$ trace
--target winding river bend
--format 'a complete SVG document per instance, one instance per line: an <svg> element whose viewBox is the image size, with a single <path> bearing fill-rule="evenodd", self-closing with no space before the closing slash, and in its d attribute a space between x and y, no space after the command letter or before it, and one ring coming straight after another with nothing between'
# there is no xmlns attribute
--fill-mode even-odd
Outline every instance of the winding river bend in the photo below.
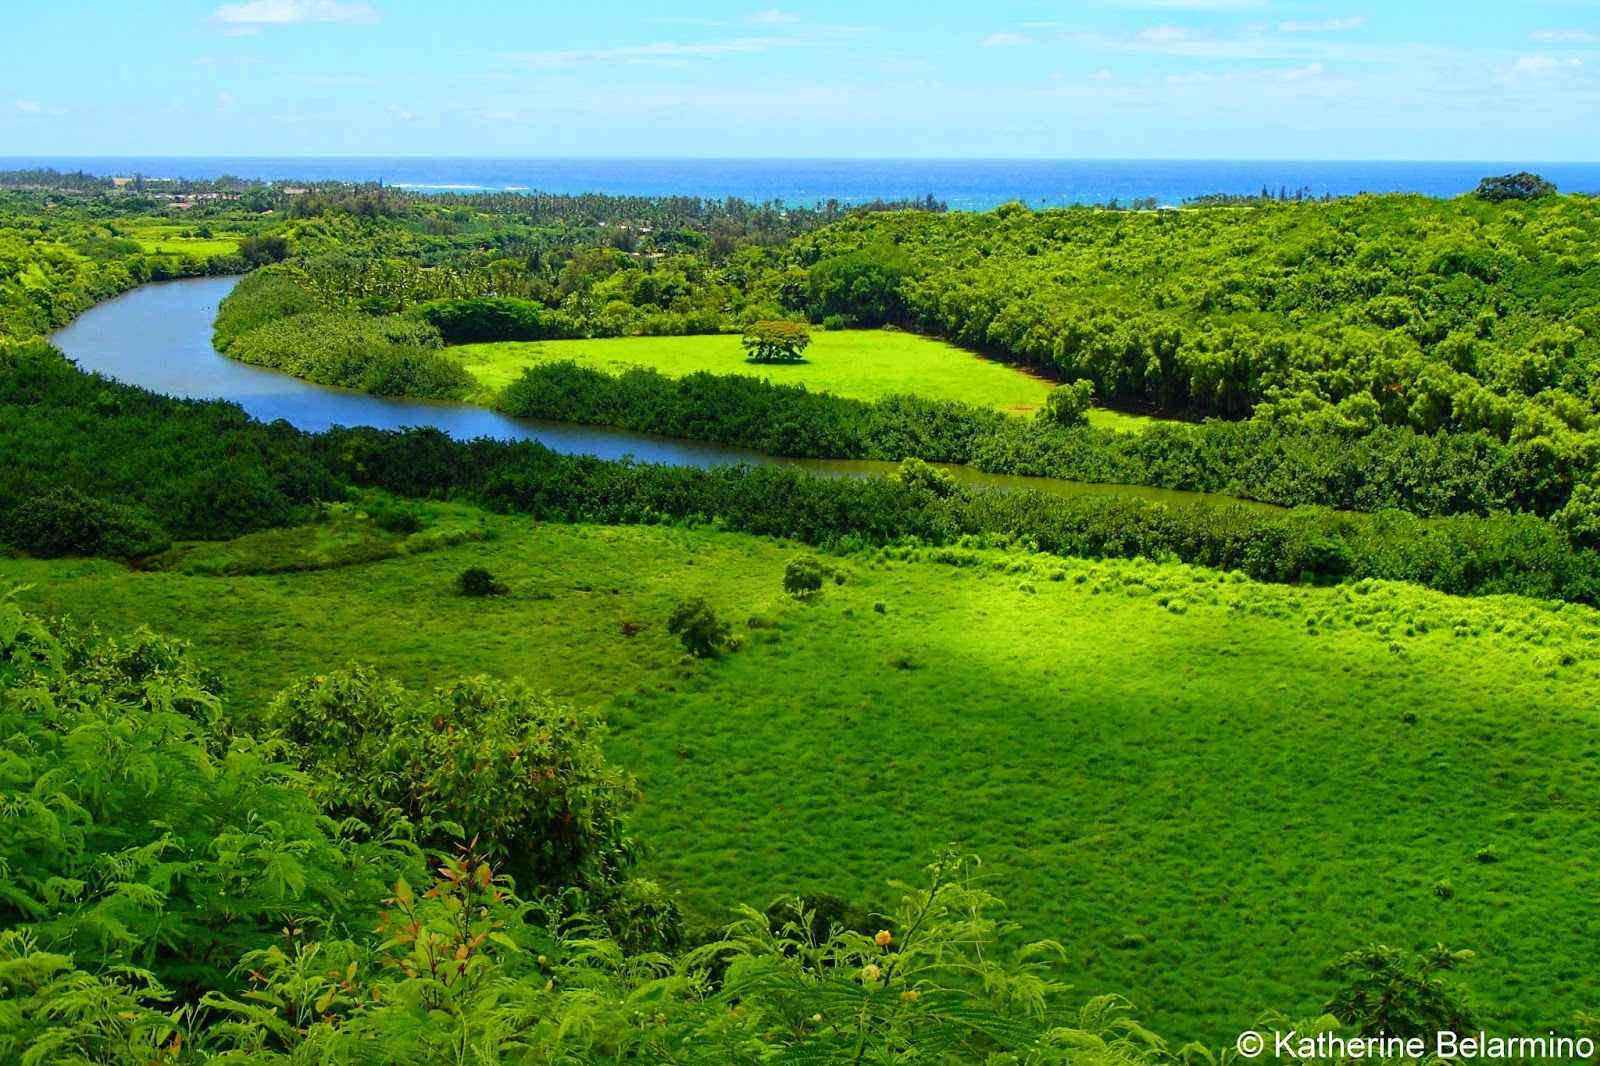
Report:
<svg viewBox="0 0 1600 1066"><path fill-rule="evenodd" d="M260 421L284 420L305 431L318 432L336 425L383 428L435 427L458 439L487 438L537 441L558 452L647 462L708 467L740 463L788 465L826 476L863 476L891 471L895 464L879 461L780 458L730 446L643 434L614 428L515 418L481 407L459 403L378 396L309 382L278 371L243 364L215 352L210 338L217 305L238 281L234 277L181 280L147 285L93 307L52 336L53 343L84 370L178 398L231 400ZM991 489L1031 488L1057 495L1118 494L1171 503L1236 504L1274 510L1268 505L1216 494L985 473L961 466L944 466L962 484Z"/></svg>

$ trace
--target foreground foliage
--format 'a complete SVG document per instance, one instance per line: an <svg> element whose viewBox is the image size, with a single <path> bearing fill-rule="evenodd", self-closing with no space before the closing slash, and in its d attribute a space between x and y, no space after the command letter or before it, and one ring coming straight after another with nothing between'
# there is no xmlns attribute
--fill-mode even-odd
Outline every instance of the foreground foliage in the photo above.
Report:
<svg viewBox="0 0 1600 1066"><path fill-rule="evenodd" d="M602 709L610 728L604 751L638 780L628 829L646 848L637 872L683 909L680 931L690 945L716 939L733 903L796 893L872 937L897 899L881 879L915 880L923 857L950 840L980 854L1019 931L1001 936L1003 953L1041 936L1060 940L1068 955L1062 974L1085 996L1120 991L1162 1035L1226 1045L1266 1007L1314 1016L1351 981L1332 966L1349 949L1377 942L1412 954L1439 942L1479 953L1472 968L1456 971L1488 1029L1543 1032L1600 998L1574 929L1588 920L1596 793L1586 754L1600 679L1595 611L1508 598L1461 600L1390 582L1355 582L1328 588L1276 586L1175 563L1069 560L979 542L833 554L709 528L548 524L488 515L487 537L413 557L261 576L131 572L107 562L10 560L5 572L39 584L27 603L123 629L144 622L194 640L227 682L240 721L259 722L287 677L335 676L351 660L373 663L423 705L461 676L520 676L561 703ZM691 662L664 623L678 604L699 595L729 624L738 650ZM661 897L636 884L617 907L593 902L615 934L646 944ZM512 592L484 601L456 596L454 575L472 565L489 565ZM796 597L784 587L791 561L797 572L826 570L820 588ZM461 505L423 504L435 527L470 511Z"/></svg>
<svg viewBox="0 0 1600 1066"><path fill-rule="evenodd" d="M712 942L677 956L620 947L602 921L572 913L556 896L520 897L472 844L423 875L422 853L396 815L429 815L365 793L396 759L374 745L412 743L428 775L460 734L441 722L442 704L404 721L404 693L361 671L303 683L280 699L273 716L285 729L262 739L231 731L215 688L180 647L142 634L127 644L78 637L23 614L10 595L0 600L0 730L7 762L0 788L0 1060L19 1063L278 1062L612 1062L755 1063L772 1061L1137 1062L1161 1058L1162 1042L1125 1018L1126 1004L1108 996L1073 1012L1047 963L1060 949L1040 944L997 962L992 900L960 855L942 855L921 886L897 885L904 898L875 936L817 926L800 899L783 923L751 909ZM496 735L482 709L503 707L503 727L524 729L513 753L476 750L439 794L465 799L465 819L509 862L534 853L561 882L578 871L547 851L520 852L513 844L557 845L571 819L536 796L508 799L485 773L498 764L577 797L584 787L534 771L551 753L530 750L550 738L599 757L575 724L530 716L530 701L467 683L441 702L469 712L477 736ZM553 818L543 824L484 821L505 808ZM310 777L289 766L297 751Z"/></svg>

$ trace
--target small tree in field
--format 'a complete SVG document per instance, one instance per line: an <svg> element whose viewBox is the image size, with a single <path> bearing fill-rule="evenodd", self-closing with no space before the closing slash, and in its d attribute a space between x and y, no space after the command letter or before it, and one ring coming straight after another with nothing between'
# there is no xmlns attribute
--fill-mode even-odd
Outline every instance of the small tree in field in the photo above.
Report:
<svg viewBox="0 0 1600 1066"><path fill-rule="evenodd" d="M1045 404L1038 410L1038 417L1042 420L1065 426L1078 426L1086 424L1094 389L1093 383L1086 379L1058 386L1047 395Z"/></svg>
<svg viewBox="0 0 1600 1066"><path fill-rule="evenodd" d="M790 560L786 565L784 577L784 589L794 596L804 596L822 589L825 571L821 561L812 555L804 555Z"/></svg>
<svg viewBox="0 0 1600 1066"><path fill-rule="evenodd" d="M503 595L508 592L507 587L498 581L489 570L481 567L474 567L464 570L458 577L460 595L471 597L482 597Z"/></svg>
<svg viewBox="0 0 1600 1066"><path fill-rule="evenodd" d="M798 361L811 341L809 329L805 324L782 320L754 322L746 331L741 341L751 360L764 363Z"/></svg>
<svg viewBox="0 0 1600 1066"><path fill-rule="evenodd" d="M687 651L695 657L705 658L714 656L720 648L726 645L731 634L730 624L718 619L712 608L703 597L694 597L680 603L669 617L667 624L668 632L678 636Z"/></svg>

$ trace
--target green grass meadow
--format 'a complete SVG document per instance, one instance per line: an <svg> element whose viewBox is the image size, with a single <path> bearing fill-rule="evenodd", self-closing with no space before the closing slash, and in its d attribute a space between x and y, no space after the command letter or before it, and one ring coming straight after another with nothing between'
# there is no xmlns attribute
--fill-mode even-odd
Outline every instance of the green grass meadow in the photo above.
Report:
<svg viewBox="0 0 1600 1066"><path fill-rule="evenodd" d="M874 400L896 393L973 403L1015 413L1037 410L1054 383L1011 366L981 357L949 343L909 333L881 330L816 331L802 361L791 364L759 364L748 361L736 335L613 338L531 342L495 342L455 346L448 350L485 387L496 392L515 380L524 369L545 362L568 360L613 374L642 365L676 377L702 370L719 374L749 374L781 383L801 383L814 391L828 391L844 398ZM1101 428L1132 430L1149 423L1146 418L1097 408L1090 412L1091 423Z"/></svg>
<svg viewBox="0 0 1600 1066"><path fill-rule="evenodd" d="M1229 1041L1265 1008L1311 1013L1334 987L1323 968L1338 952L1372 942L1473 948L1481 959L1463 978L1502 1031L1542 1031L1600 1003L1595 967L1600 735L1600 615L1506 598L1464 600L1373 581L1327 588L1269 586L1178 564L1100 563L980 549L888 549L829 559L846 579L803 601L782 594L783 565L804 549L762 538L690 528L543 525L433 504L431 529L410 538L290 530L175 553L149 572L94 560L0 560L0 582L31 584L23 605L123 633L144 622L197 643L203 661L225 672L240 708L251 714L292 677L361 659L423 687L475 672L520 676L611 719L610 756L637 775L645 797L634 822L649 851L645 872L673 890L700 923L790 890L836 892L868 904L890 902L887 877L909 877L947 841L979 854L1022 931L1063 943L1080 992L1128 994L1146 1023L1173 1040ZM689 595L705 595L733 625L741 647L713 661L687 660L665 630L667 612ZM474 601L453 594L454 575L484 565L511 588L508 596Z"/></svg>
<svg viewBox="0 0 1600 1066"><path fill-rule="evenodd" d="M238 251L239 235L222 232L208 238L193 236L192 231L203 223L150 222L119 226L119 231L125 237L139 242L147 253L191 255L202 260L217 255L228 255ZM190 231L191 236L181 236Z"/></svg>

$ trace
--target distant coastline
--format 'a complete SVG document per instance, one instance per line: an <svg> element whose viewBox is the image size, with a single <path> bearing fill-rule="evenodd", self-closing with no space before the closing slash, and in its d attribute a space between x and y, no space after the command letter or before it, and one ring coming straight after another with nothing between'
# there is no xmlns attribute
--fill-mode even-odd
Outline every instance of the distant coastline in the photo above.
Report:
<svg viewBox="0 0 1600 1066"><path fill-rule="evenodd" d="M0 169L43 167L114 175L138 173L154 177L214 178L226 174L258 179L373 181L419 191L592 193L650 196L679 195L807 205L834 200L847 204L933 195L956 210L984 210L1017 199L1035 208L1149 199L1174 206L1189 198L1214 194L1306 189L1313 197L1352 195L1361 192L1409 192L1444 198L1470 191L1484 175L1530 170L1548 177L1564 192L1600 194L1600 163L1517 161L1483 162L1106 160L725 159L345 158L32 156L0 158Z"/></svg>

